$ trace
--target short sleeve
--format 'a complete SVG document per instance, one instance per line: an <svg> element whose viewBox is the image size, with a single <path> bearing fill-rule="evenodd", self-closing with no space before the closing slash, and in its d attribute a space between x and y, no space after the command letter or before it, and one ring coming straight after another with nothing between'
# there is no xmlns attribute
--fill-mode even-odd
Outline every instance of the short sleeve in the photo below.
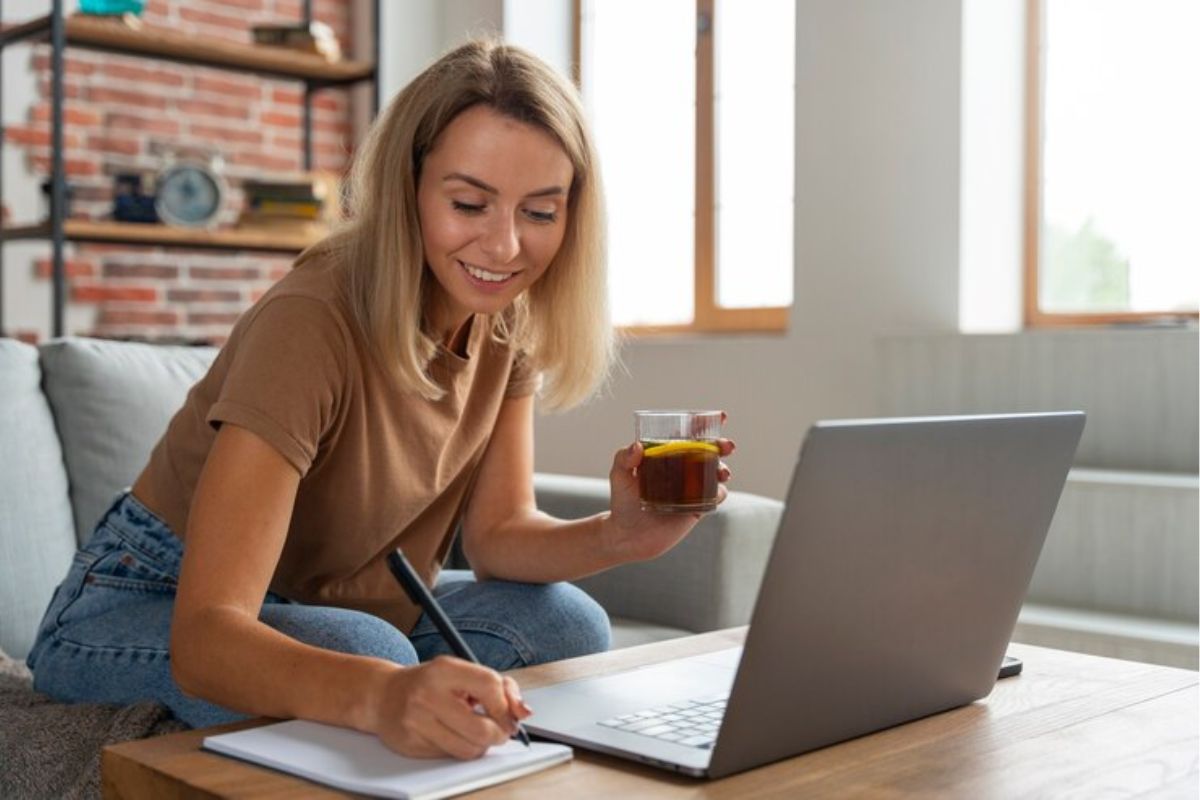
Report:
<svg viewBox="0 0 1200 800"><path fill-rule="evenodd" d="M205 419L215 427L227 422L246 428L268 442L304 476L312 466L322 439L332 426L345 389L349 342L344 328L327 304L315 298L281 295L252 311L244 326L233 333L231 359L217 397Z"/></svg>
<svg viewBox="0 0 1200 800"><path fill-rule="evenodd" d="M542 387L542 374L536 370L532 362L524 352L519 352L515 354L504 396L510 398L522 397L535 393Z"/></svg>

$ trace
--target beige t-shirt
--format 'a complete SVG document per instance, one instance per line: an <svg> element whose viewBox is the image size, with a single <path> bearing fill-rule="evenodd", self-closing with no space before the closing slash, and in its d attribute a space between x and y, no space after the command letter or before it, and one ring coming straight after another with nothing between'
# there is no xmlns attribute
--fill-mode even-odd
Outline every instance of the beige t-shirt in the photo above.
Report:
<svg viewBox="0 0 1200 800"><path fill-rule="evenodd" d="M250 430L275 447L301 475L286 541L270 586L271 591L300 602L353 608L372 613L409 632L421 613L409 601L385 565L385 555L399 546L429 586L434 583L464 509L504 398L532 394L539 380L507 345L493 341L486 316L473 320L464 358L441 346L428 372L448 393L438 402L395 391L351 321L341 292L342 268L317 258L294 269L241 317L207 374L193 387L156 446L138 484L141 499L182 538L198 477L221 423L230 422Z"/></svg>

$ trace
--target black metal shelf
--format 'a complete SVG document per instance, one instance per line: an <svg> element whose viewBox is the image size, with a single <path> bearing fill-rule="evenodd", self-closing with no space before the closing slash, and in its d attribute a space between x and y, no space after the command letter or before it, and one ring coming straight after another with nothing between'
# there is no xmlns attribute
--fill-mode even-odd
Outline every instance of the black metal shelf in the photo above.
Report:
<svg viewBox="0 0 1200 800"><path fill-rule="evenodd" d="M321 86L343 86L374 79L376 71L373 63L353 61L330 62L317 55L283 48L227 41L211 37L186 35L168 29L150 26L132 27L119 18L76 14L64 19L66 46L253 73L268 77L302 80ZM0 32L0 48L22 41L45 42L50 40L52 16L47 15Z"/></svg>
<svg viewBox="0 0 1200 800"><path fill-rule="evenodd" d="M314 241L314 229L191 231L153 226L65 219L66 174L63 159L63 53L68 46L256 74L266 77L296 80L304 82L302 133L305 171L313 168L312 125L312 99L315 92L330 87L349 87L365 81L374 82L373 112L380 108L380 90L378 78L380 1L374 0L375 62L349 61L329 62L317 55L278 48L181 34L172 30L147 26L132 27L120 19L81 15L63 16L63 0L51 0L50 14L0 30L0 51L19 42L49 42L51 49L51 186L49 219L42 224L5 229L0 236L0 335L3 335L3 242L19 239L46 238L52 243L53 318L52 336L63 336L66 293L63 247L67 241L272 252L295 252ZM311 0L304 0L302 23L312 21ZM3 204L3 171L0 165L0 208ZM4 145L3 127L0 123L0 151Z"/></svg>

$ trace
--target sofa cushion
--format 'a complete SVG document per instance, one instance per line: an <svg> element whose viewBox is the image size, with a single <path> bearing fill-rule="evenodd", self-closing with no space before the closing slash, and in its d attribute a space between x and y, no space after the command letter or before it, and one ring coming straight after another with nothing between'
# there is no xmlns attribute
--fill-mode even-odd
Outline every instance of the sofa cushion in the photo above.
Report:
<svg viewBox="0 0 1200 800"><path fill-rule="evenodd" d="M65 575L75 548L74 524L63 457L50 408L40 388L41 375L36 348L10 339L0 339L0 464L0 648L19 659L24 658L32 644L39 621L59 580Z"/></svg>
<svg viewBox="0 0 1200 800"><path fill-rule="evenodd" d="M98 519L114 500L114 495L135 480L175 411L181 407L189 388L206 372L217 351L213 348L162 346L81 338L54 340L40 347L45 389L51 404L65 456L78 542L85 541Z"/></svg>
<svg viewBox="0 0 1200 800"><path fill-rule="evenodd" d="M610 650L616 650L676 638L693 635L691 631L676 627L658 625L641 620L621 617L611 617L611 639Z"/></svg>

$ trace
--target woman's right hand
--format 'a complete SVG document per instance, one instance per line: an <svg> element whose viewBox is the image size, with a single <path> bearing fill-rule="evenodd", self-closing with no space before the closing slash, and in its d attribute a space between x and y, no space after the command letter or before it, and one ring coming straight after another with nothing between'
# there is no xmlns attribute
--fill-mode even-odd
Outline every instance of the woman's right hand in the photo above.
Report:
<svg viewBox="0 0 1200 800"><path fill-rule="evenodd" d="M409 757L452 757L465 760L481 757L489 747L502 744L516 732L516 722L533 714L522 700L516 682L489 668L448 656L440 656L428 662L391 671L383 683L375 706L376 715L373 731L390 749Z"/></svg>

